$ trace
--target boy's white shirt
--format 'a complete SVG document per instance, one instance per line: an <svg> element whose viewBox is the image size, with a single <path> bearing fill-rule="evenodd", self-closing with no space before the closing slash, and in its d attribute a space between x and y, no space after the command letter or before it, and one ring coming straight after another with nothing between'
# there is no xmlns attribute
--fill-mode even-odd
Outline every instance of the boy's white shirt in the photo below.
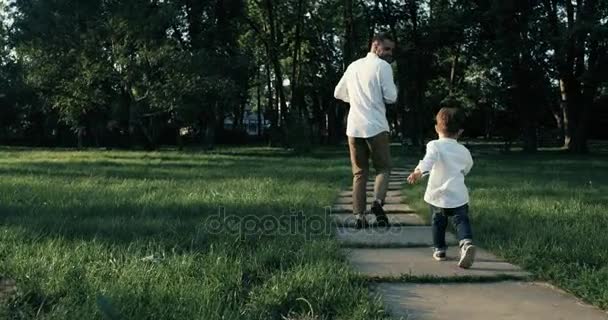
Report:
<svg viewBox="0 0 608 320"><path fill-rule="evenodd" d="M380 133L390 130L389 124L386 117L386 108L385 103L395 103L397 99L397 90L394 81L392 68L389 63L381 59L376 54L369 52L366 57L357 60L350 64L334 90L334 97L350 104L350 108L348 116L346 135L350 137L363 138L373 137Z"/></svg>
<svg viewBox="0 0 608 320"><path fill-rule="evenodd" d="M467 204L469 200L468 190L465 184L465 175L469 173L473 165L473 161L470 153L467 148L457 142L457 140L449 138L441 138L427 143L426 153L423 159L419 163L416 169L422 172L430 172L429 179L424 197L424 200L431 205L442 208L455 208Z"/></svg>

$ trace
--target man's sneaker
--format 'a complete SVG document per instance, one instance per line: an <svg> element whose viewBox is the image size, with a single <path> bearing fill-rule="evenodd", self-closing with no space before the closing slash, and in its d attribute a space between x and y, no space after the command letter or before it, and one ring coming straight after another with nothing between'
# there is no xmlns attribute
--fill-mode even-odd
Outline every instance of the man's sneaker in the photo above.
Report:
<svg viewBox="0 0 608 320"><path fill-rule="evenodd" d="M446 251L445 250L435 249L433 254L433 258L438 261L443 261L447 260L446 253Z"/></svg>
<svg viewBox="0 0 608 320"><path fill-rule="evenodd" d="M364 215L358 214L360 215L356 215L356 224L355 228L358 229L364 229L369 227L369 225Z"/></svg>
<svg viewBox="0 0 608 320"><path fill-rule="evenodd" d="M389 222L387 216L384 211L382 206L378 201L374 201L371 208L371 212L375 215L377 224L380 227L387 227L389 226Z"/></svg>
<svg viewBox="0 0 608 320"><path fill-rule="evenodd" d="M465 242L461 247L460 259L458 263L458 266L465 269L470 268L473 264L475 258L476 248L471 242Z"/></svg>

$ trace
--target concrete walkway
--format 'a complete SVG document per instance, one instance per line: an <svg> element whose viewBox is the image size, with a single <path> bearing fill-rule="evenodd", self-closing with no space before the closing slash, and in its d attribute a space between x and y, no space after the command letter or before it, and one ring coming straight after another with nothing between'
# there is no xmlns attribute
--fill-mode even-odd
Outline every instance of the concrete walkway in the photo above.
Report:
<svg viewBox="0 0 608 320"><path fill-rule="evenodd" d="M0 277L0 303L2 303L12 295L16 290L16 285L14 280L6 278Z"/></svg>
<svg viewBox="0 0 608 320"><path fill-rule="evenodd" d="M454 234L447 234L446 238L451 247L448 251L448 261L438 262L432 258L432 243L430 227L406 204L407 200L401 193L408 173L403 167L393 171L385 207L391 224L390 228L376 227L373 215L367 216L372 225L369 229L358 230L354 228L356 222L352 212L351 188L340 193L332 210L332 217L337 227L337 238L355 270L375 283L373 290L382 296L387 310L395 319L441 320L446 319L492 320L539 319L581 319L591 320L608 319L608 314L596 308L582 303L572 296L547 284L533 282L531 274L514 265L502 260L478 247L476 261L470 270L457 267L459 252ZM368 181L368 207L373 199L373 181Z"/></svg>

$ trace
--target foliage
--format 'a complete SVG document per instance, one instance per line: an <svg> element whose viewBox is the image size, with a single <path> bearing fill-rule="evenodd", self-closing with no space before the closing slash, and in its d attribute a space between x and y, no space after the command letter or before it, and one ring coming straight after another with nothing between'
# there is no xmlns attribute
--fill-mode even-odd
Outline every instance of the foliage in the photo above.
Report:
<svg viewBox="0 0 608 320"><path fill-rule="evenodd" d="M344 120L348 107L333 98L333 89L347 65L368 51L370 37L377 31L389 32L397 41L395 76L399 89L399 100L387 113L395 135L406 137L414 144L422 144L432 133L432 116L443 105L461 106L468 113L467 134L523 143L524 150L533 151L543 144L542 137L550 132L572 152L585 152L588 139L606 137L590 127L601 127L608 115L601 106L608 90L608 74L605 70L608 49L608 5L603 1L589 0L572 2L557 0L507 2L494 0L471 1L369 0L360 1L296 0L242 0L197 2L189 0L96 0L77 6L67 0L41 1L17 0L3 10L6 22L0 32L1 49L0 80L5 93L2 101L3 141L57 145L72 134L88 144L111 145L120 140L127 146L143 145L154 148L160 143L180 143L179 129L185 129L209 148L222 133L225 119L230 118L241 131L248 111L259 113L259 118L269 122L260 126L271 143L289 147L291 114L308 115L313 141L338 142L344 138Z"/></svg>

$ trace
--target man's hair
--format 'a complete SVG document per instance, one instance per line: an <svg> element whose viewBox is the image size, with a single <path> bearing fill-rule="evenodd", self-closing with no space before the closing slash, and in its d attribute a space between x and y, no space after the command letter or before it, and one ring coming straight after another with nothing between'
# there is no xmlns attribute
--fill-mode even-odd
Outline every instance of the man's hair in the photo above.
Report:
<svg viewBox="0 0 608 320"><path fill-rule="evenodd" d="M382 42L383 42L386 40L388 40L394 42L394 40L392 36L387 33L381 32L379 32L374 35L371 42L373 43L377 41Z"/></svg>
<svg viewBox="0 0 608 320"><path fill-rule="evenodd" d="M441 132L448 135L455 135L459 133L463 126L464 120L464 114L460 109L452 107L444 107L439 110L436 116L437 129Z"/></svg>

